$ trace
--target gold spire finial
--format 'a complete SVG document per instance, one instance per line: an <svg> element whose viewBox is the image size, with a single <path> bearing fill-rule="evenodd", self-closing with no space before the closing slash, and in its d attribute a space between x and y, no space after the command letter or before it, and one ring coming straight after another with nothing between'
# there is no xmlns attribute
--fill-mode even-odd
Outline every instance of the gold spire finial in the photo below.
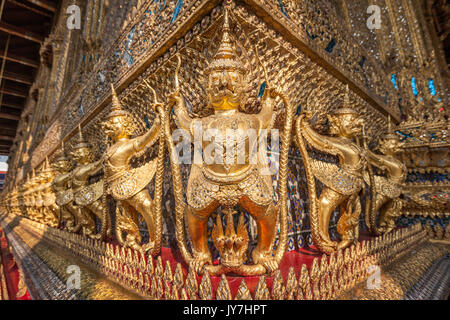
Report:
<svg viewBox="0 0 450 320"><path fill-rule="evenodd" d="M78 125L79 140L77 144L72 148L74 149L78 149L88 147L86 148L91 148L91 145L87 142L84 139L81 128L81 124Z"/></svg>
<svg viewBox="0 0 450 320"><path fill-rule="evenodd" d="M120 116L129 116L129 113L125 110L123 109L114 87L112 83L111 84L112 99L111 106L111 110L109 114L107 115L107 119Z"/></svg>
<svg viewBox="0 0 450 320"><path fill-rule="evenodd" d="M392 126L391 117L392 116L388 115L388 121L387 125L388 125L387 131L384 135L383 138L386 139L399 139L397 135L394 132L393 134Z"/></svg>
<svg viewBox="0 0 450 320"><path fill-rule="evenodd" d="M79 124L78 127L79 138L80 142L83 141L84 141L81 128L81 124Z"/></svg>
<svg viewBox="0 0 450 320"><path fill-rule="evenodd" d="M346 86L346 90L344 103L344 107L347 107L345 108L349 107L350 102L349 101L349 86L348 83Z"/></svg>
<svg viewBox="0 0 450 320"><path fill-rule="evenodd" d="M49 164L48 156L46 156L43 168L42 167L42 172L45 173L51 172L52 170L51 166Z"/></svg>
<svg viewBox="0 0 450 320"><path fill-rule="evenodd" d="M53 161L57 162L62 161L66 161L69 159L66 156L65 152L65 148L64 141L62 141L61 144L61 154Z"/></svg>
<svg viewBox="0 0 450 320"><path fill-rule="evenodd" d="M112 99L112 108L115 109L121 109L120 101L119 100L113 84L111 82Z"/></svg>
<svg viewBox="0 0 450 320"><path fill-rule="evenodd" d="M226 59L227 58L233 58L234 54L233 49L233 45L230 36L230 31L229 14L228 9L226 6L224 9L224 23L222 29L222 40L218 50L215 56L216 60L218 58Z"/></svg>
<svg viewBox="0 0 450 320"><path fill-rule="evenodd" d="M229 20L229 15L228 6L225 6L224 9L225 10L224 15L224 20L223 31L228 33L230 31Z"/></svg>
<svg viewBox="0 0 450 320"><path fill-rule="evenodd" d="M389 114L388 117L388 133L392 133L391 117Z"/></svg>

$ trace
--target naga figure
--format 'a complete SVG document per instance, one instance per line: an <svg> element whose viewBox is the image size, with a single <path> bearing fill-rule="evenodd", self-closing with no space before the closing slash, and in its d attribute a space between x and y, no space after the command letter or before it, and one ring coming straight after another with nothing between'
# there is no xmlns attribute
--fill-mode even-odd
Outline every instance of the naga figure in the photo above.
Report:
<svg viewBox="0 0 450 320"><path fill-rule="evenodd" d="M83 226L83 233L93 238L104 240L110 233L110 217L107 211L103 210L104 206L102 196L104 193L103 180L90 184L90 178L102 170L102 159L94 162L94 156L92 150L92 146L84 140L80 126L79 129L79 142L73 148L71 152L71 158L78 164L73 170L71 184L74 196L75 203L81 210L83 216L85 216L86 221L94 221L95 217L101 221L101 230L98 234L95 223L89 225Z"/></svg>
<svg viewBox="0 0 450 320"><path fill-rule="evenodd" d="M347 247L358 240L359 232L359 218L361 211L361 206L359 198L359 193L363 185L362 173L366 165L366 161L363 149L353 142L353 138L361 132L363 120L355 110L349 108L348 95L348 86L343 108L338 109L328 116L328 120L331 126L330 132L333 136L321 135L309 125L312 115L310 111L306 111L297 118L296 125L296 141L304 161L309 193L311 232L313 241L319 250L328 254ZM339 160L339 165L310 158L306 148L306 144L322 152L337 156ZM329 234L329 225L331 216L337 206L340 206L340 213L337 230L341 238L340 242L332 241ZM315 178L322 182L324 187L318 200L316 196Z"/></svg>
<svg viewBox="0 0 450 320"><path fill-rule="evenodd" d="M56 196L55 203L59 206L60 214L60 220L64 223L63 227L69 231L75 233L79 232L82 226L84 226L88 228L93 226L94 222L91 217L82 215L81 213L81 209L74 204L73 192L71 186L71 171L73 167L71 160L65 156L64 145L62 148L62 153L52 164L55 171L58 173L52 181L52 187Z"/></svg>
<svg viewBox="0 0 450 320"><path fill-rule="evenodd" d="M161 216L162 186L163 161L165 141L160 136L160 119L156 117L152 128L140 137L130 138L134 131L133 119L129 113L122 108L113 86L111 84L112 94L112 109L102 126L104 131L113 141L113 145L106 150L104 158L104 166L105 182L107 186L107 191L117 202L116 236L121 244L144 252L150 250L153 255L159 252L161 244L162 225ZM155 143L159 137L160 143L158 157L137 168L133 168L129 163L131 158L141 154ZM141 214L146 223L149 234L149 242L142 246L137 217L137 213ZM155 175L155 199L153 200L146 187ZM123 232L127 233L124 238Z"/></svg>
<svg viewBox="0 0 450 320"><path fill-rule="evenodd" d="M372 193L372 198L369 205L366 206L366 212L365 219L371 233L378 235L389 232L395 227L394 217L401 211L402 202L398 199L401 193L401 189L406 177L406 166L400 161L395 156L403 144L395 134L391 130L390 116L388 122L388 132L379 140L379 150L382 154L376 154L367 149L368 159L369 164L378 167L386 173L386 177L374 175L370 166L364 174L364 178L367 184L371 185ZM377 222L377 212L379 212L378 223Z"/></svg>
<svg viewBox="0 0 450 320"><path fill-rule="evenodd" d="M215 132L213 141L202 141L202 145L193 147L198 148L203 147L205 159L192 163L186 193L187 205L184 204L178 159L175 152L168 121L163 122L171 158L172 172L176 205L176 227L178 244L187 263L198 273L206 271L215 275L232 272L243 275L258 275L272 272L277 269L286 249L287 241L287 206L286 173L293 113L286 96L268 85L265 91L260 112L251 114L242 112L245 102L247 86L246 76L249 72L237 55L230 33L229 8L225 7L221 44L205 71L208 81L207 92L210 106L214 109L213 114L202 118L193 118L189 113L180 90L178 75L182 60L179 55L177 69L175 75L175 91L169 95L171 102L175 103L174 109L177 125L188 132L192 138L207 132ZM248 137L249 130L255 132L257 137L271 126L275 96L280 96L286 109L286 119L282 144L279 174L279 203L274 205L272 182L267 162L261 160L251 161L246 151L253 152L256 142ZM236 212L236 206L247 211L257 224L257 245L252 254L252 264L245 264L247 256L248 234L241 214L236 232L233 223L233 216ZM226 217L227 225L224 233L220 214L217 215L217 221L212 233L214 244L220 254L220 265L212 265L212 257L208 247L207 223L210 216L219 208ZM192 243L192 254L188 251L184 233L184 214L190 239ZM274 253L273 248L279 214L280 216L280 236L278 246ZM213 145L215 150L207 159L206 151ZM235 159L243 154L243 158ZM240 146L246 149L241 151Z"/></svg>

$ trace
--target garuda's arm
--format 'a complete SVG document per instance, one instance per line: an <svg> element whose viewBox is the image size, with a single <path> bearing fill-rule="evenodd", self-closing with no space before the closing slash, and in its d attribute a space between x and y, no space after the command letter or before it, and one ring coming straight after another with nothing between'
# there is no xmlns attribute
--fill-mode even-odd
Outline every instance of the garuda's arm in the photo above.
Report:
<svg viewBox="0 0 450 320"><path fill-rule="evenodd" d="M134 139L133 140L133 148L135 152L138 152L142 150L147 146L150 145L150 146L154 144L158 137L160 132L161 126L159 117L156 117L152 126L146 133L141 136Z"/></svg>
<svg viewBox="0 0 450 320"><path fill-rule="evenodd" d="M313 129L311 127L307 120L304 117L300 123L301 133L309 145L320 151L334 155L338 155L340 152L337 146L331 141L330 137L322 135L318 133Z"/></svg>
<svg viewBox="0 0 450 320"><path fill-rule="evenodd" d="M90 176L94 175L98 173L102 170L103 158L101 158L101 159L92 163L91 164L88 171L89 176Z"/></svg>
<svg viewBox="0 0 450 320"><path fill-rule="evenodd" d="M386 163L382 160L384 160L382 155L378 155L367 149L365 150L367 153L367 159L370 164L382 169L385 169L386 165Z"/></svg>

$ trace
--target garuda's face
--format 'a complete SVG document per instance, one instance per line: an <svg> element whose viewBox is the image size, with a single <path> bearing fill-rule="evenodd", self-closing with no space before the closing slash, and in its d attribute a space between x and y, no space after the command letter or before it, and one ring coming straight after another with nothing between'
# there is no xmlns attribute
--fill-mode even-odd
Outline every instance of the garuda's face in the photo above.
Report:
<svg viewBox="0 0 450 320"><path fill-rule="evenodd" d="M349 114L330 115L329 117L332 127L332 134L336 134L336 135L345 137L352 138L358 135L362 132L363 119L356 114L348 113Z"/></svg>
<svg viewBox="0 0 450 320"><path fill-rule="evenodd" d="M110 137L114 139L119 139L125 136L126 136L126 130L125 126L126 122L124 116L116 116L106 121L103 126L105 133L106 134Z"/></svg>
<svg viewBox="0 0 450 320"><path fill-rule="evenodd" d="M353 114L345 114L340 116L341 124L341 129L346 136L350 137L354 137L358 135L362 132L363 119Z"/></svg>
<svg viewBox="0 0 450 320"><path fill-rule="evenodd" d="M242 73L236 70L212 70L209 76L208 93L210 101L215 110L229 110L238 108L242 100L244 91L243 78Z"/></svg>
<svg viewBox="0 0 450 320"><path fill-rule="evenodd" d="M92 156L92 151L87 147L81 147L83 148L78 148L72 151L72 156L75 162L76 161L78 163L85 163L90 161Z"/></svg>

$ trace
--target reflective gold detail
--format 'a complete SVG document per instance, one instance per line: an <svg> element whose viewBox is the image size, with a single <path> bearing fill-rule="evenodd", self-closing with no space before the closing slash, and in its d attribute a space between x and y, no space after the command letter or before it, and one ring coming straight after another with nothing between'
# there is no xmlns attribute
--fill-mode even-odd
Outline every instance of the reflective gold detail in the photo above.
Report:
<svg viewBox="0 0 450 320"><path fill-rule="evenodd" d="M311 230L313 240L320 250L328 254L357 242L359 231L358 225L361 208L358 194L362 186L362 174L366 163L364 151L351 140L361 131L362 121L357 112L351 109L348 103L349 90L347 85L344 107L327 116L331 126L330 131L335 137L324 136L315 131L308 123L312 117L311 111L306 111L297 118L296 127L297 134L296 141L304 160L309 193ZM306 143L312 147L324 152L336 155L339 160L339 165L321 162L317 160L311 160L306 148ZM331 215L337 206L340 206L340 215L337 230L342 240L338 243L331 241L329 234L329 224ZM319 179L325 186L318 200L316 197L316 189L315 178Z"/></svg>

